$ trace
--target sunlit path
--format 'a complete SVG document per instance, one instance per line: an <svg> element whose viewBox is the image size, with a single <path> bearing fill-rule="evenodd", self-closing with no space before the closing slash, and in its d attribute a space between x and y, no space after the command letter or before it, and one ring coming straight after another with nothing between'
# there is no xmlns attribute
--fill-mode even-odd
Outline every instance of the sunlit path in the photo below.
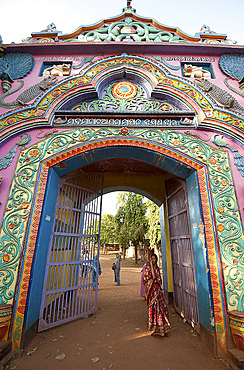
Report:
<svg viewBox="0 0 244 370"><path fill-rule="evenodd" d="M109 254L100 258L103 273L99 279L98 310L96 314L88 318L75 321L36 335L32 342L25 351L24 356L10 365L13 369L15 365L17 370L42 370L46 368L63 370L74 369L94 370L92 369L113 369L120 370L129 369L138 370L150 368L165 369L170 368L174 370L204 370L209 369L214 370L227 369L224 363L214 358L201 344L198 335L194 333L189 325L183 322L181 317L170 307L170 317L173 329L168 338L152 337L147 330L147 305L143 298L139 296L141 270L141 266L135 267L131 261L122 261L121 280L121 286L115 286L113 272L111 267L115 254ZM55 358L64 354L66 355L61 361ZM37 348L31 355L27 356L28 352Z"/></svg>

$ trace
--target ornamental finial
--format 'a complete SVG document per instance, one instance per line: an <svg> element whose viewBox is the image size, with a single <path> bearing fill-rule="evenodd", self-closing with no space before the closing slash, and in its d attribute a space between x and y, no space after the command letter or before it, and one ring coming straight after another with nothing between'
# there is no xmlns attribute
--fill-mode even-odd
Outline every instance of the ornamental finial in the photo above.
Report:
<svg viewBox="0 0 244 370"><path fill-rule="evenodd" d="M124 9L123 7L123 12L129 12L127 11L135 13L136 11L136 9L132 8L131 4L132 2L132 0L127 0L127 5Z"/></svg>

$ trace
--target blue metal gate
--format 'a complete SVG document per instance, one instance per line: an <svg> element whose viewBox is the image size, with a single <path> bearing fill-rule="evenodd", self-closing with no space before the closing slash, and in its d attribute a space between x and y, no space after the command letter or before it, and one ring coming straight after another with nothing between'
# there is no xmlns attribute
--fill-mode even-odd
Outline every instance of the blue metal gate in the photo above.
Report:
<svg viewBox="0 0 244 370"><path fill-rule="evenodd" d="M93 174L83 175L71 176L59 180L58 193L55 209L55 217L52 230L47 258L39 320L38 331L42 331L47 329L78 318L86 316L96 311L97 307L97 275L94 271L98 271L102 198L103 176Z"/></svg>
<svg viewBox="0 0 244 370"><path fill-rule="evenodd" d="M168 219L171 249L173 276L174 300L175 309L199 332L199 321L196 284L194 259L192 241L190 227L188 206L186 189L186 185L184 181L177 179L166 180L167 207L168 211Z"/></svg>

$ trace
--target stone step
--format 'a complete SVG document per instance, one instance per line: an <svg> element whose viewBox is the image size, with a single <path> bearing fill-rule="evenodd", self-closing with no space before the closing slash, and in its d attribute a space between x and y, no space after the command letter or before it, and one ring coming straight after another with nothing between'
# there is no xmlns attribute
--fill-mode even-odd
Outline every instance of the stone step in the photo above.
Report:
<svg viewBox="0 0 244 370"><path fill-rule="evenodd" d="M22 353L22 350L15 350L17 351L12 351L7 354L0 362L0 370L4 370L10 363L16 359L21 357Z"/></svg>
<svg viewBox="0 0 244 370"><path fill-rule="evenodd" d="M235 365L231 367L234 369L240 369L244 370L244 351L242 351L236 348L232 349L229 349L228 352L228 357L231 363L229 364L232 365L232 364Z"/></svg>
<svg viewBox="0 0 244 370"><path fill-rule="evenodd" d="M10 352L11 352L12 349L12 345L11 341L2 341L4 340L0 341L0 361Z"/></svg>

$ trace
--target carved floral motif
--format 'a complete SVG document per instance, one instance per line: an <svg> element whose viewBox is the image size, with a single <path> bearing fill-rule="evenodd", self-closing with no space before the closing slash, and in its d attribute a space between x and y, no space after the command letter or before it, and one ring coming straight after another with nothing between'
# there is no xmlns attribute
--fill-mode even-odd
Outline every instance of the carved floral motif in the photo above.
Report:
<svg viewBox="0 0 244 370"><path fill-rule="evenodd" d="M103 59L84 72L83 76L74 77L66 81L64 81L56 88L51 89L44 97L40 99L37 106L31 107L2 117L1 122L0 131L4 131L6 128L26 119L36 118L38 109L42 109L45 115L46 110L50 108L50 105L54 103L57 98L60 99L62 95L68 91L72 92L72 90L86 83L90 83L95 76L102 71L111 67L118 66L126 64L148 70L153 75L157 78L159 85L168 89L173 95L179 93L184 95L186 100L189 99L189 102L193 98L199 109L207 117L211 117L211 127L213 127L214 122L222 124L225 123L231 126L244 130L244 120L232 113L215 108L213 102L209 101L195 86L174 76L168 76L164 70L145 58L122 55L123 56ZM57 96L55 92L57 90L60 92Z"/></svg>
<svg viewBox="0 0 244 370"><path fill-rule="evenodd" d="M126 138L119 129L110 129L106 128L94 129L87 128L68 131L64 131L35 145L28 149L23 150L16 169L15 181L12 185L6 211L3 222L3 229L0 238L0 252L2 249L2 256L7 253L10 257L8 262L2 262L2 276L0 296L3 301L11 301L13 297L13 289L16 281L11 272L17 267L20 256L19 252L22 247L22 240L25 233L30 207L26 208L27 204L31 204L37 174L38 164L45 159L48 167L44 167L47 178L47 168L57 164L67 158L87 150L93 150L103 145L135 145L158 151L165 155L169 155L176 159L194 167L198 171L204 214L204 220L207 245L210 255L210 270L211 278L215 285L214 296L216 311L214 311L216 327L221 345L225 345L225 332L222 303L217 298L221 293L220 280L218 276L216 251L215 250L213 228L211 222L211 211L209 207L208 193L206 191L206 176L202 166L194 162L194 159L209 167L209 176L215 215L217 223L220 249L224 270L226 285L226 291L229 307L238 308L242 304L243 278L243 263L242 252L243 236L239 212L236 208L237 205L227 153L214 148L203 142L199 143L199 140L180 133L167 130L130 129ZM14 334L15 338L20 335L23 320L23 316L16 316ZM39 149L38 157L29 156L33 149ZM19 315L24 315L24 307L20 305L18 309ZM43 185L43 195L45 191L45 185ZM53 159L47 160L50 155ZM232 216L235 210L235 217ZM16 340L17 347L19 342Z"/></svg>
<svg viewBox="0 0 244 370"><path fill-rule="evenodd" d="M239 309L242 304L240 293L244 287L242 281L244 281L242 256L243 244L242 230L240 220L239 211L235 212L235 217L233 217L233 212L237 206L235 194L233 191L233 182L226 152L211 148L211 147L202 141L200 147L198 140L179 133L168 130L156 130L130 129L130 137L136 137L155 142L162 142L170 147L174 147L209 166L210 182L218 227L219 238L223 262L228 266L225 271L225 281L229 283L226 287L227 291L227 297L229 305ZM46 140L44 145L40 143L27 150L22 150L22 155L19 160L17 171L19 175L15 177L15 181L11 189L9 200L7 206L7 211L3 223L3 232L9 235L13 232L19 238L9 239L11 247L8 253L11 257L9 268L13 269L18 260L20 251L21 235L24 231L25 217L29 214L26 213L32 199L32 193L34 186L39 162L49 155L52 155L79 142L85 142L95 138L101 138L113 135L127 135L127 131L122 133L119 129L87 129L63 132L53 137ZM2 275L1 298L5 303L13 298L10 288L13 282L11 278L12 274L6 274L10 277L4 279L5 273ZM0 240L1 249L6 253L8 249L8 243L3 235ZM238 265L232 262L234 260L238 261Z"/></svg>
<svg viewBox="0 0 244 370"><path fill-rule="evenodd" d="M100 28L84 32L75 39L71 39L65 40L65 42L72 41L88 41L86 42L95 41L113 41L117 42L122 41L133 41L140 42L144 41L165 42L190 42L185 39L177 35L172 32L161 30L150 23L148 23L137 21L130 17L128 17L123 20L116 22L103 24Z"/></svg>

